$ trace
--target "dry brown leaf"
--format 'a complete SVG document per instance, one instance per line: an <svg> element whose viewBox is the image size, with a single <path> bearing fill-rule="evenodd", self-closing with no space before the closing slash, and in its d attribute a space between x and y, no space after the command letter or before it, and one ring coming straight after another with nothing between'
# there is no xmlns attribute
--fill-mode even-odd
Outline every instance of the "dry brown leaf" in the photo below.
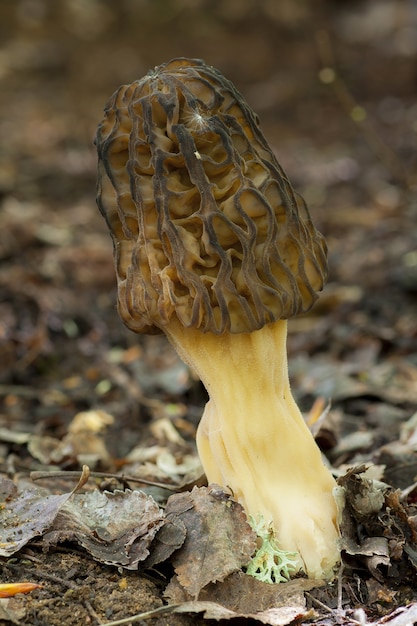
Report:
<svg viewBox="0 0 417 626"><path fill-rule="evenodd" d="M0 481L2 486L1 491L10 493L0 510L0 555L8 557L15 553L35 537L43 535L51 526L59 511L71 496L72 492L60 495L45 495L44 491L35 489L18 494L12 481L4 479Z"/></svg>
<svg viewBox="0 0 417 626"><path fill-rule="evenodd" d="M406 489L414 484L417 474L417 452L414 445L410 446L408 442L404 443L400 441L392 441L381 447L375 454L375 459L379 463L385 466L384 475L384 480L389 483L392 487L400 489Z"/></svg>
<svg viewBox="0 0 417 626"><path fill-rule="evenodd" d="M304 592L323 585L323 582L304 579L298 579L277 585L271 585L257 580L240 572L235 572L223 581L207 585L201 592L198 601L192 601L187 593L181 586L176 578L171 581L165 593L171 603L180 604L176 612L196 613L203 612L206 619L214 619L251 618L260 623L275 626L282 626L311 617L311 613L306 610Z"/></svg>
<svg viewBox="0 0 417 626"><path fill-rule="evenodd" d="M63 509L50 530L44 537L45 544L49 546L65 540L75 541L86 549L98 561L106 564L120 566L133 570L138 568L139 563L148 557L150 546L157 532L166 522L163 512L152 497L141 491L119 491L102 493L96 490L82 495L76 494Z"/></svg>
<svg viewBox="0 0 417 626"><path fill-rule="evenodd" d="M385 496L388 486L383 483L368 478L365 472L365 466L361 466L351 469L337 481L345 490L347 502L358 519L368 519L371 515L379 512L383 507L385 500Z"/></svg>
<svg viewBox="0 0 417 626"><path fill-rule="evenodd" d="M113 416L101 410L91 410L77 413L68 427L68 432L62 440L51 437L35 435L30 436L27 446L30 453L35 459L39 460L44 464L58 464L70 459L81 464L86 463L92 468L99 462L104 463L109 460L110 456L104 441L104 430L113 423Z"/></svg>
<svg viewBox="0 0 417 626"><path fill-rule="evenodd" d="M167 516L165 524L159 529L151 546L149 555L143 564L143 568L149 568L168 559L173 553L183 545L187 534L186 527L180 519L173 519L169 516Z"/></svg>
<svg viewBox="0 0 417 626"><path fill-rule="evenodd" d="M20 626L22 623L26 615L26 611L20 596L10 598L0 598L0 624L14 624Z"/></svg>
<svg viewBox="0 0 417 626"><path fill-rule="evenodd" d="M302 355L291 361L291 374L301 392L305 394L310 393L314 390L314 395L332 399L332 404L351 398L367 396L372 396L388 403L395 404L409 403L413 406L415 404L417 379L417 367L411 362L395 360L385 360L381 363L371 362L365 371L362 364L353 366L352 363L339 363L332 362L328 355L311 358Z"/></svg>
<svg viewBox="0 0 417 626"><path fill-rule="evenodd" d="M262 612L243 615L230 610L214 602L191 601L176 608L174 612L179 613L203 613L205 619L226 620L241 617L253 619L259 623L272 626L288 626L295 623L299 623L312 616L312 611L303 611L296 607L286 607L272 608Z"/></svg>
<svg viewBox="0 0 417 626"><path fill-rule="evenodd" d="M256 536L247 521L246 515L242 507L219 487L212 485L208 487L194 487L192 491L173 495L168 500L166 510L167 517L172 520L181 519L187 530L187 536L181 549L173 556L172 561L180 583L192 597L196 598L202 588L211 582L222 580L231 573L240 569L247 564L256 547Z"/></svg>
<svg viewBox="0 0 417 626"><path fill-rule="evenodd" d="M417 623L417 603L412 603L407 606L399 608L394 611L390 614L383 617L376 622L372 622L369 626L411 626Z"/></svg>
<svg viewBox="0 0 417 626"><path fill-rule="evenodd" d="M417 534L414 522L416 508L412 502L409 506L406 501L401 501L399 491L394 490L384 483L367 478L365 466L350 469L338 482L344 487L346 498L346 506L343 512L341 528L341 546L346 560L353 566L366 567L373 577L381 583L390 579L398 581L414 575L417 565Z"/></svg>

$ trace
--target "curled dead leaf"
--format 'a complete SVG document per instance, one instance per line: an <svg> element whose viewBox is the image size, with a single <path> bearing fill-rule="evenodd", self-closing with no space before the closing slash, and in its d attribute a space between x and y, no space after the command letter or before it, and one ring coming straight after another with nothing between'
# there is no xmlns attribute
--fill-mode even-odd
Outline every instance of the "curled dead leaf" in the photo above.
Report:
<svg viewBox="0 0 417 626"><path fill-rule="evenodd" d="M134 570L138 568L139 563L148 557L151 544L157 532L166 522L164 514L153 498L140 491L119 491L102 493L96 490L85 494L75 494L63 509L48 533L44 537L45 545L49 546L65 540L72 540L82 546L99 562Z"/></svg>
<svg viewBox="0 0 417 626"><path fill-rule="evenodd" d="M182 548L173 555L172 561L180 583L192 597L196 598L202 588L211 582L222 580L231 573L240 569L247 564L256 547L256 536L248 522L243 508L218 486L211 485L207 487L194 487L192 491L173 495L168 500L165 512L171 521L181 520L187 529L187 535Z"/></svg>
<svg viewBox="0 0 417 626"><path fill-rule="evenodd" d="M259 623L275 626L285 626L312 616L310 611L307 612L304 592L323 585L323 582L304 579L297 579L277 585L271 585L257 580L240 572L235 572L221 582L211 583L201 590L198 601L194 601L181 585L176 576L168 585L165 595L171 602L179 605L174 612L187 613L203 613L206 619L224 620L242 618L254 620Z"/></svg>
<svg viewBox="0 0 417 626"><path fill-rule="evenodd" d="M12 486L8 489L7 484L12 482L2 478L3 491L9 491L9 497L0 508L0 555L8 557L17 552L33 538L44 534L51 526L59 511L71 496L72 492L59 495L46 495L43 490L36 489L25 491L19 494Z"/></svg>

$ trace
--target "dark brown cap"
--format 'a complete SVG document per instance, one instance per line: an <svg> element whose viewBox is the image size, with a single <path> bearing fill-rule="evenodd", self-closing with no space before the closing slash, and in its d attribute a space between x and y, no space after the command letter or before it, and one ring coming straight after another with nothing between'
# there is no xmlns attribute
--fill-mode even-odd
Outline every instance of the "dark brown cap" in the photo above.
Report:
<svg viewBox="0 0 417 626"><path fill-rule="evenodd" d="M251 332L279 319L285 319L310 309L323 285L327 274L326 245L323 237L314 227L304 201L294 191L260 130L257 117L233 85L220 72L201 61L179 58L157 67L140 80L118 89L106 106L104 119L99 126L96 140L99 160L98 205L108 224L114 243L120 315L127 326L137 332L160 332L175 315L183 325L218 334L225 332Z"/></svg>

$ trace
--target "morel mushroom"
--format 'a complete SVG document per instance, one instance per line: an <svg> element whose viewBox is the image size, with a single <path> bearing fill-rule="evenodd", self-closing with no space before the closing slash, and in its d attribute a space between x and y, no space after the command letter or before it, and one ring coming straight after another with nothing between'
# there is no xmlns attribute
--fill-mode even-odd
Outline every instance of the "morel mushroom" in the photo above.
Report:
<svg viewBox="0 0 417 626"><path fill-rule="evenodd" d="M272 522L281 548L297 554L297 568L313 578L330 577L339 559L337 513L333 491L335 482L291 394L288 376L286 348L287 318L310 309L327 275L326 246L323 236L314 228L304 201L294 191L259 128L258 119L237 89L222 74L202 61L179 58L156 68L139 81L120 87L107 104L96 138L99 160L98 204L113 237L118 287L118 310L125 324L135 332L164 332L185 362L198 373L210 396L198 429L197 446L208 481L229 487L250 516Z"/></svg>

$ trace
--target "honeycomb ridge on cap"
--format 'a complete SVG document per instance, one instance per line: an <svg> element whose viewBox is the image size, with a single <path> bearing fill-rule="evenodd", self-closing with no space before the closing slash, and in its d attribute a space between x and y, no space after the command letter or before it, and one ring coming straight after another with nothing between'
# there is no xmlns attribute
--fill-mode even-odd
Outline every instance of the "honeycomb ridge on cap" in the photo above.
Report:
<svg viewBox="0 0 417 626"><path fill-rule="evenodd" d="M201 61L179 58L157 67L140 80L120 87L109 100L96 139L99 160L98 205L106 220L113 239L118 288L118 308L124 323L135 332L160 332L174 315L183 325L218 334L228 331L234 333L254 331L269 323L307 311L316 300L327 276L326 245L323 236L315 229L304 201L296 194L259 128L258 118L231 82L218 71Z"/></svg>

